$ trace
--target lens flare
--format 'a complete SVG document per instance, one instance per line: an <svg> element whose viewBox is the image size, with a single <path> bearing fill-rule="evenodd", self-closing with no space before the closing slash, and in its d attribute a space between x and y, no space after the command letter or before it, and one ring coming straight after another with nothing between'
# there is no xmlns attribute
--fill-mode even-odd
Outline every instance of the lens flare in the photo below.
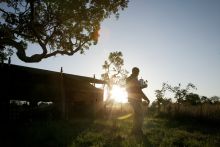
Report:
<svg viewBox="0 0 220 147"><path fill-rule="evenodd" d="M127 93L125 89L125 88L120 87L120 86L115 85L112 87L111 94L112 100L113 98L115 102L122 103L127 103L128 101L127 97Z"/></svg>

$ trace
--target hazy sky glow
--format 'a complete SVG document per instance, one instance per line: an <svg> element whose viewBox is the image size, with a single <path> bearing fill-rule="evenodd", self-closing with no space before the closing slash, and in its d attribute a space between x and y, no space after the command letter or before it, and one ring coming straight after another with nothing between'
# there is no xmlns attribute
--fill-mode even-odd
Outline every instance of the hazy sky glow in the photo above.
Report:
<svg viewBox="0 0 220 147"><path fill-rule="evenodd" d="M78 53L72 56L59 56L46 59L39 63L32 64L19 61L16 57L12 57L12 63L20 65L35 67L48 70L59 71L61 66L66 73L88 76L95 74L98 79L102 72L102 64L110 52L115 51L122 51L125 62L125 68L130 72L135 65L141 69L140 76L149 81L149 88L144 90L151 100L155 99L154 91L161 88L163 82L167 82L172 85L176 85L181 82L184 88L187 83L191 82L196 85L198 90L193 92L210 97L215 95L220 96L220 8L220 0L137 0L129 2L129 7L120 13L119 21L113 17L103 22L101 27L98 45L92 47L82 55ZM31 46L31 54L36 47Z"/></svg>

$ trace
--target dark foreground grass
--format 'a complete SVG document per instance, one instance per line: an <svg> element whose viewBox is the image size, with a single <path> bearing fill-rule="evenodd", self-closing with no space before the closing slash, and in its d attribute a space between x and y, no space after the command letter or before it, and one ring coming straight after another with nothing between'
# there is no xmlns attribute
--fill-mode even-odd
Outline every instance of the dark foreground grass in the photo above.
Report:
<svg viewBox="0 0 220 147"><path fill-rule="evenodd" d="M131 118L123 120L105 120L101 119L97 120L82 119L78 119L67 121L41 121L18 124L12 124L9 128L3 127L5 131L1 131L1 146L5 146L38 147L85 147L90 146L105 147L113 147L122 146L127 147L150 146L156 147L161 146L161 147L178 146L187 146L198 147L202 146L209 147L216 147L220 146L220 138L219 127L208 126L195 121L183 121L171 120L164 118L146 117L144 124L144 137L136 137L130 134L132 123Z"/></svg>

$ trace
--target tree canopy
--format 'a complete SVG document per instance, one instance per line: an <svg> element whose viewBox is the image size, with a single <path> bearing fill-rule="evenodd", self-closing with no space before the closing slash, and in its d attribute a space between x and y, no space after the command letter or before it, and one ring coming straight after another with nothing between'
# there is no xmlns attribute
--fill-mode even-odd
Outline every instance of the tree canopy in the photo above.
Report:
<svg viewBox="0 0 220 147"><path fill-rule="evenodd" d="M11 55L11 51L15 49L19 59L25 62L40 62L42 59L57 55L72 55L78 52L82 53L92 45L97 43L99 34L97 33L100 29L100 22L114 14L118 18L120 10L124 10L127 6L129 0L58 0L4 0L0 2L0 54L1 58L5 58L7 55ZM37 43L40 47L40 53L34 54L30 56L27 56L26 51L28 48L28 43Z"/></svg>
<svg viewBox="0 0 220 147"><path fill-rule="evenodd" d="M103 65L102 66L104 73L101 75L102 79L106 81L107 83L107 97L106 102L112 104L113 99L111 99L112 94L111 93L113 86L114 85L125 86L125 81L128 73L126 69L124 67L124 61L122 52L118 51L114 51L116 52L110 52L108 57L109 58L105 60Z"/></svg>
<svg viewBox="0 0 220 147"><path fill-rule="evenodd" d="M191 83L188 83L186 87L187 88L182 88L181 84L180 82L178 86L172 86L167 83L163 83L163 87L165 87L165 89L170 91L174 93L175 96L173 97L177 100L177 104L178 102L179 104L183 102L185 100L186 96L189 92L191 89L197 89L195 85Z"/></svg>
<svg viewBox="0 0 220 147"><path fill-rule="evenodd" d="M119 85L124 86L125 84L125 80L127 76L128 73L126 69L124 69L124 63L123 56L122 52L118 51L115 51L110 53L107 60L105 60L103 65L102 66L103 70L104 68L104 73L101 75L103 80L105 80L110 88L111 90L112 85L116 84Z"/></svg>

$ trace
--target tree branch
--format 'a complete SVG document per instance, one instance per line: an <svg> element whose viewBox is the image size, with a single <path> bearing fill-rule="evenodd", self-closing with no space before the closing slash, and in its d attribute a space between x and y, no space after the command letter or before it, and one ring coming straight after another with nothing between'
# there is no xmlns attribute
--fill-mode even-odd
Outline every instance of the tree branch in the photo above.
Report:
<svg viewBox="0 0 220 147"><path fill-rule="evenodd" d="M14 30L13 29L13 33L14 33L21 36L28 38L34 38L34 36L29 35L21 33L21 32Z"/></svg>
<svg viewBox="0 0 220 147"><path fill-rule="evenodd" d="M0 12L1 10L2 12L7 14L8 15L10 14L4 10L0 8Z"/></svg>
<svg viewBox="0 0 220 147"><path fill-rule="evenodd" d="M58 26L54 26L54 29L50 36L47 36L44 42L46 45L50 39L56 34L56 27ZM52 28L51 27L51 29L52 29Z"/></svg>
<svg viewBox="0 0 220 147"><path fill-rule="evenodd" d="M19 59L23 61L28 63L29 61L29 63L32 62L39 62L43 59L44 55L45 54L36 54L29 57L26 54L25 49L21 42L20 43L8 38L4 38L2 39L1 40L1 44L3 44L3 46L10 46L14 47L17 51L17 53L16 53Z"/></svg>
<svg viewBox="0 0 220 147"><path fill-rule="evenodd" d="M78 46L75 50L72 50L69 52L65 50L57 50L53 52L46 55L45 56L44 58L46 58L57 55L58 54L65 55L63 54L68 55L69 55L69 56L74 54L80 50L81 48L82 50L82 46L88 41L86 41L80 45L79 44L79 48Z"/></svg>

